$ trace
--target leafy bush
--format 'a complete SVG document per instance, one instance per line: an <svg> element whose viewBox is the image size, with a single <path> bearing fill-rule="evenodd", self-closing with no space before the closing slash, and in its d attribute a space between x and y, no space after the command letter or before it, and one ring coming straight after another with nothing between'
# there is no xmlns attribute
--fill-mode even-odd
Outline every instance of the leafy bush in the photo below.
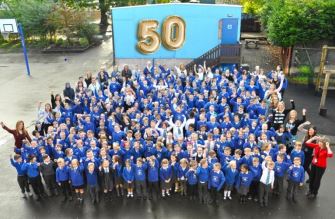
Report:
<svg viewBox="0 0 335 219"><path fill-rule="evenodd" d="M98 34L99 32L99 30L98 25L94 24L86 23L78 27L78 37L85 38L88 42L89 44L94 42L94 35Z"/></svg>
<svg viewBox="0 0 335 219"><path fill-rule="evenodd" d="M313 76L314 72L313 74L313 71L310 66L306 65L302 65L298 67L298 71L300 75L307 77Z"/></svg>
<svg viewBox="0 0 335 219"><path fill-rule="evenodd" d="M80 38L79 41L79 45L83 47L87 47L89 45L89 41L85 38Z"/></svg>
<svg viewBox="0 0 335 219"><path fill-rule="evenodd" d="M58 46L62 46L64 42L65 41L61 38L59 38L58 40L57 38L56 45Z"/></svg>

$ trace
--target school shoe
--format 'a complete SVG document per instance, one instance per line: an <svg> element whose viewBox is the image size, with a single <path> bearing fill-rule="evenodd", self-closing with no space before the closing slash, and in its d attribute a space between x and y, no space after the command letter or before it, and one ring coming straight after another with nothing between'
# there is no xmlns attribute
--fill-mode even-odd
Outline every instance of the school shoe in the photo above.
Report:
<svg viewBox="0 0 335 219"><path fill-rule="evenodd" d="M232 200L232 197L230 196L226 197L230 200Z"/></svg>
<svg viewBox="0 0 335 219"><path fill-rule="evenodd" d="M314 194L309 194L307 198L311 200L315 199L316 197L316 195Z"/></svg>
<svg viewBox="0 0 335 219"><path fill-rule="evenodd" d="M228 198L225 196L224 195L223 200L226 200Z"/></svg>
<svg viewBox="0 0 335 219"><path fill-rule="evenodd" d="M26 193L22 193L22 198L26 199L27 197Z"/></svg>
<svg viewBox="0 0 335 219"><path fill-rule="evenodd" d="M169 197L170 197L170 193L168 192L165 194Z"/></svg>
<svg viewBox="0 0 335 219"><path fill-rule="evenodd" d="M29 192L27 192L28 196L31 197L33 196L33 193Z"/></svg>
<svg viewBox="0 0 335 219"><path fill-rule="evenodd" d="M162 193L162 198L165 198L165 193Z"/></svg>
<svg viewBox="0 0 335 219"><path fill-rule="evenodd" d="M309 179L305 181L307 182L305 183L310 183L310 179Z"/></svg>
<svg viewBox="0 0 335 219"><path fill-rule="evenodd" d="M133 198L135 196L132 194L130 194L130 197Z"/></svg>
<svg viewBox="0 0 335 219"><path fill-rule="evenodd" d="M258 199L256 198L252 199L255 201L253 202L258 202Z"/></svg>
<svg viewBox="0 0 335 219"><path fill-rule="evenodd" d="M126 197L129 198L130 196L129 192Z"/></svg>

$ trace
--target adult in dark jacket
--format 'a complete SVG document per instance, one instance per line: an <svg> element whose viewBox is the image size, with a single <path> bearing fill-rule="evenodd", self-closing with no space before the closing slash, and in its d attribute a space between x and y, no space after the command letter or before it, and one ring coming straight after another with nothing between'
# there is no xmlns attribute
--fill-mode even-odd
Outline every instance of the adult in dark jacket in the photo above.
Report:
<svg viewBox="0 0 335 219"><path fill-rule="evenodd" d="M71 86L69 82L68 81L65 85L65 90L64 88L63 94L66 99L66 97L68 98L72 101L74 101L75 96L75 92L73 88L71 88Z"/></svg>
<svg viewBox="0 0 335 219"><path fill-rule="evenodd" d="M128 65L125 65L124 68L121 73L123 80L127 81L126 82L132 77L132 73L131 70L130 70Z"/></svg>

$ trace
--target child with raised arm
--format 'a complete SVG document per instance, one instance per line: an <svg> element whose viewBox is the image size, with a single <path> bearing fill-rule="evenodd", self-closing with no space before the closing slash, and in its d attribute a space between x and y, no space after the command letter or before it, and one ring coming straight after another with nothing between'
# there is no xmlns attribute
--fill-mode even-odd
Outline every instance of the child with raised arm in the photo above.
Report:
<svg viewBox="0 0 335 219"><path fill-rule="evenodd" d="M15 168L17 172L17 181L21 190L21 192L23 196L23 198L24 198L28 197L26 195L26 192L30 198L31 197L34 195L30 192L30 190L28 182L27 172L22 170L23 162L21 155L17 154L14 154L14 160L11 154L10 159L10 161L12 166L15 167Z"/></svg>

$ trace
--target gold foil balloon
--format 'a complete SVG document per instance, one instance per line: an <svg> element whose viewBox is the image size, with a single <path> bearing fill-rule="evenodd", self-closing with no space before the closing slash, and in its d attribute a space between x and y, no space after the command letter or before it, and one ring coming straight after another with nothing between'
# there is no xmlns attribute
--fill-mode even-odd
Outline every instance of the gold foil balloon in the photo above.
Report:
<svg viewBox="0 0 335 219"><path fill-rule="evenodd" d="M159 24L158 21L154 20L144 20L139 23L138 28L138 33L137 31L138 38L137 49L142 53L146 54L153 53L159 49L161 42L160 37L156 30L157 29Z"/></svg>
<svg viewBox="0 0 335 219"><path fill-rule="evenodd" d="M162 40L164 47L165 47L170 50L174 50L178 49L182 47L185 41L186 30L186 26L185 22L181 17L177 16L169 16L164 22L162 26Z"/></svg>

